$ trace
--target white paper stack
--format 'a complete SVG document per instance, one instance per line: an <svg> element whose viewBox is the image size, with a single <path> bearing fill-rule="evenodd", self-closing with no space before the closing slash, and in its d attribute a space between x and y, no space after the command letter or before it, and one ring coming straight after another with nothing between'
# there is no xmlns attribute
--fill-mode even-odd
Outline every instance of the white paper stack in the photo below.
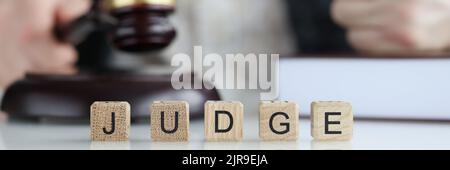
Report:
<svg viewBox="0 0 450 170"><path fill-rule="evenodd" d="M309 115L311 101L332 100L340 100L347 101L352 103L355 117L366 118L399 119L450 120L450 59L353 59L303 58L291 58L287 59L282 59L280 63L280 99L296 101L300 105L303 115Z"/></svg>

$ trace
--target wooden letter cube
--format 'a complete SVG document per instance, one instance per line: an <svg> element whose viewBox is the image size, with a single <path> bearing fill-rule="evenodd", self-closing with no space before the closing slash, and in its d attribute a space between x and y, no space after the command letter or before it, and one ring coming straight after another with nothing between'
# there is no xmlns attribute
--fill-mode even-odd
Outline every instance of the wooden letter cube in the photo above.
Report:
<svg viewBox="0 0 450 170"><path fill-rule="evenodd" d="M238 102L213 101L212 101L205 102L205 121L204 119L205 127L205 136L207 141L238 141L242 140L243 136L243 122L244 116L243 107L242 103Z"/></svg>
<svg viewBox="0 0 450 170"><path fill-rule="evenodd" d="M175 142L180 141L188 141L189 137L189 106L187 102L183 101L155 101L151 107L151 137L153 141L171 141Z"/></svg>
<svg viewBox="0 0 450 170"><path fill-rule="evenodd" d="M262 140L271 141L275 140L284 141L288 141L297 140L298 138L299 111L298 105L292 102L276 101L261 101L260 106L260 114L259 135Z"/></svg>
<svg viewBox="0 0 450 170"><path fill-rule="evenodd" d="M351 140L353 132L353 118L352 107L350 103L342 102L336 102L330 101L328 102L313 102L311 105L311 131L312 137L316 140Z"/></svg>
<svg viewBox="0 0 450 170"><path fill-rule="evenodd" d="M130 129L130 106L128 102L106 102L94 102L91 106L90 120L91 124L91 139L94 141L123 141L128 140Z"/></svg>

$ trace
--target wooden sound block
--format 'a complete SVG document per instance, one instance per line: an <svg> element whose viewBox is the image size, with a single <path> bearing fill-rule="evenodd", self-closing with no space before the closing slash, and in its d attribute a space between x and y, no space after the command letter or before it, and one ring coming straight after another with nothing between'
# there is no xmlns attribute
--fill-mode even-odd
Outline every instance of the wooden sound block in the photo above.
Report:
<svg viewBox="0 0 450 170"><path fill-rule="evenodd" d="M311 105L311 131L312 137L316 140L351 140L353 132L353 117L352 108L351 104L346 102L329 101L327 102L313 102Z"/></svg>
<svg viewBox="0 0 450 170"><path fill-rule="evenodd" d="M155 101L151 107L151 137L153 141L188 141L189 135L189 104L184 101Z"/></svg>
<svg viewBox="0 0 450 170"><path fill-rule="evenodd" d="M282 101L260 101L260 115L259 134L261 139L267 141L292 141L298 139L299 113L299 109L297 104L292 102Z"/></svg>
<svg viewBox="0 0 450 170"><path fill-rule="evenodd" d="M204 122L205 126L205 137L207 141L238 141L242 140L243 136L243 124L244 114L243 107L242 103L238 102L214 101L209 101L205 103L205 118Z"/></svg>
<svg viewBox="0 0 450 170"><path fill-rule="evenodd" d="M130 122L131 118L130 113L130 104L127 102L110 102L107 101L103 102L94 102L91 106L90 120L91 124L91 139L94 141L123 141L128 140L130 129Z"/></svg>
<svg viewBox="0 0 450 170"><path fill-rule="evenodd" d="M178 101L188 101L191 108L190 113L190 117L196 119L203 119L204 111L204 103L209 100L220 100L217 90L197 89L191 89L177 90L173 89L171 82L171 74L163 75L143 74L111 71L106 73L99 74L89 73L82 73L75 75L29 75L23 80L17 82L8 88L1 103L1 110L7 112L10 117L18 118L33 119L46 118L44 119L83 120L89 121L90 105L96 101L127 101L133 106L131 116L133 120L148 120L149 114L149 106L150 102L159 100ZM192 100L192 96L196 96L195 100Z"/></svg>

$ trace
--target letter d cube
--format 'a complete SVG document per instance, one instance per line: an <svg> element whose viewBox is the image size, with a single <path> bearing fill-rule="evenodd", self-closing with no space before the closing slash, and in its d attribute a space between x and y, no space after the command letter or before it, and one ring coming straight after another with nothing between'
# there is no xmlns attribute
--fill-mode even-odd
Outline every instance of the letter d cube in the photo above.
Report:
<svg viewBox="0 0 450 170"><path fill-rule="evenodd" d="M205 127L205 137L207 141L238 141L242 140L243 136L243 122L244 116L243 107L242 103L238 102L213 101L212 101L205 102L205 110L204 108L205 116L205 121L204 119Z"/></svg>

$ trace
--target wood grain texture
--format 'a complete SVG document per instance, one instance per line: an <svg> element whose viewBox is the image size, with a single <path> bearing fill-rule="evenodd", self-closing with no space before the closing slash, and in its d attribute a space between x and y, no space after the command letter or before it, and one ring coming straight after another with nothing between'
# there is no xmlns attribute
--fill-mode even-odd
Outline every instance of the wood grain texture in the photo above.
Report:
<svg viewBox="0 0 450 170"><path fill-rule="evenodd" d="M181 141L189 141L189 104L184 101L155 101L151 107L151 137L153 141L170 141L174 142ZM164 112L164 120L162 117ZM176 122L178 123L176 127Z"/></svg>
<svg viewBox="0 0 450 170"><path fill-rule="evenodd" d="M311 103L311 131L312 137L316 140L351 140L353 133L353 117L352 108L351 104L346 102L332 101L319 101ZM328 122L332 122L329 124L327 129L326 125L326 117L328 117ZM325 115L328 114L328 116Z"/></svg>
<svg viewBox="0 0 450 170"><path fill-rule="evenodd" d="M293 102L283 101L260 101L260 113L259 120L260 118L259 127L259 135L262 140L267 141L293 141L298 139L299 125L299 109L297 104Z"/></svg>
<svg viewBox="0 0 450 170"><path fill-rule="evenodd" d="M216 101L209 101L205 103L205 118L204 122L205 128L205 137L207 141L241 141L243 138L243 127L244 111L242 103L238 102ZM216 129L226 129L230 127L230 118L224 114L220 114L217 118L217 123L216 122L216 111L225 111L229 112L232 116L232 120L233 124L230 130L226 132L217 132ZM216 128L216 123L218 126Z"/></svg>
<svg viewBox="0 0 450 170"><path fill-rule="evenodd" d="M91 138L94 141L124 141L128 140L130 131L130 105L128 102L112 101L99 101L93 103L90 108L91 112L90 114ZM114 119L112 118L114 114Z"/></svg>

